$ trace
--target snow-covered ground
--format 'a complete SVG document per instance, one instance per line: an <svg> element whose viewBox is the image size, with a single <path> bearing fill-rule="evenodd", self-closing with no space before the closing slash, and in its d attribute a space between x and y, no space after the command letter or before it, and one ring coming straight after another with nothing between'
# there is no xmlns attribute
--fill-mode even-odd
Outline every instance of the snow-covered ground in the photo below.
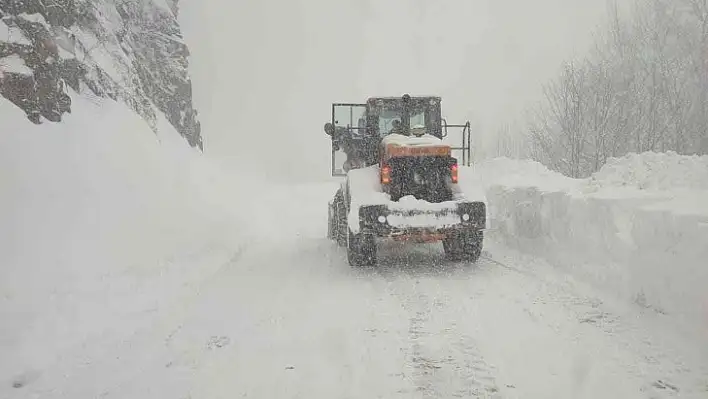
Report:
<svg viewBox="0 0 708 399"><path fill-rule="evenodd" d="M610 160L602 169L588 179L571 179L550 171L536 162L505 159L490 160L465 171L477 182L485 187L490 206L492 233L495 238L512 247L541 256L571 274L577 276L616 297L666 316L668 320L683 325L687 332L708 336L708 269L705 262L708 257L708 156L680 156L674 153L659 154L648 152Z"/></svg>
<svg viewBox="0 0 708 399"><path fill-rule="evenodd" d="M671 304L690 305L681 295L696 296L695 284L706 281L693 257L706 247L685 250L700 237L698 228L678 231L698 216L662 216L676 224L657 231L661 221L644 215L633 197L622 203L626 208L604 206L599 185L567 180L526 162L499 160L460 171L463 185L486 188L494 217L482 257L477 265L444 262L440 245L381 244L379 268L349 268L344 251L326 238L327 203L338 186L338 180L307 184L271 184L255 169L228 174L192 150L162 119L158 136L124 105L72 95L76 111L61 124L31 125L21 112L0 98L0 118L10 129L0 136L0 313L0 398L176 398L289 397L328 398L494 397L507 398L705 398L708 392L708 338L673 322L682 314ZM623 247L601 226L612 221L623 221L617 234L648 254L641 258L613 258ZM623 268L642 281L630 281L625 288L644 287L645 301L640 306L617 295ZM667 256L673 273L664 273L652 257ZM528 184L544 185L549 197L528 191ZM537 198L566 198L566 209ZM662 246L652 238L661 234L675 240ZM670 243L681 245L683 252L666 252ZM682 293L671 285L686 284ZM605 285L596 277L607 274ZM697 313L698 305L683 310Z"/></svg>
<svg viewBox="0 0 708 399"><path fill-rule="evenodd" d="M152 320L151 313L175 296L183 284L195 284L201 276L208 275L208 262L197 268L193 265L203 259L214 259L217 264L230 256L240 229L238 218L225 207L225 198L210 191L216 175L209 165L200 160L164 119L160 121L162 132L157 137L143 120L122 104L109 100L72 95L75 111L61 124L47 123L37 126L28 122L23 112L0 96L0 117L3 133L0 137L0 309L3 318L0 333L0 373L2 397L23 396L23 391L5 391L13 385L21 385L51 369L63 370L67 362L80 362L89 352L122 340Z"/></svg>

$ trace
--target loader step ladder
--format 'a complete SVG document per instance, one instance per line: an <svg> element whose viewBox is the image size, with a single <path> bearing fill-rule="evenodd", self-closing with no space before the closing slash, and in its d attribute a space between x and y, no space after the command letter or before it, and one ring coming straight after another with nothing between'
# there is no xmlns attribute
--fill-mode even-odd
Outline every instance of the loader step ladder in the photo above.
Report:
<svg viewBox="0 0 708 399"><path fill-rule="evenodd" d="M332 103L331 123L337 128L345 127L348 132L363 135L366 131L366 127L359 126L358 120L365 115L367 104L363 103ZM335 147L333 142L331 150L331 172L332 176L347 176L343 168L343 164L347 157L342 150Z"/></svg>
<svg viewBox="0 0 708 399"><path fill-rule="evenodd" d="M457 146L450 147L452 151L462 151L462 165L466 166L470 166L471 162L471 125L469 121L464 124L448 124L446 120L443 117L442 121L443 131L443 138L448 137L448 128L462 128L461 141L461 146L457 147Z"/></svg>

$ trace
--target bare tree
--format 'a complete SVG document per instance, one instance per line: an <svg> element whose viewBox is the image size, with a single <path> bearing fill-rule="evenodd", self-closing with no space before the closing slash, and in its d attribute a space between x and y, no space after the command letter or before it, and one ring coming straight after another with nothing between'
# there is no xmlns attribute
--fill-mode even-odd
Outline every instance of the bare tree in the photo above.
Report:
<svg viewBox="0 0 708 399"><path fill-rule="evenodd" d="M583 61L568 63L557 78L544 86L544 99L528 117L531 157L554 169L573 177L585 176L599 169L609 157L620 156L628 152L659 151L673 150L682 153L708 153L708 0L637 0L630 17L622 18L615 3L610 5L607 28L596 36L596 47Z"/></svg>

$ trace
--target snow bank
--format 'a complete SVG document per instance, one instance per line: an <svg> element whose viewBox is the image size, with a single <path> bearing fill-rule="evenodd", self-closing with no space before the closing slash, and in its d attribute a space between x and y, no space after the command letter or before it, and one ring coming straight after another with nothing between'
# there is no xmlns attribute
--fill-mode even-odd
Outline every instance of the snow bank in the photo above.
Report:
<svg viewBox="0 0 708 399"><path fill-rule="evenodd" d="M460 167L460 184L464 186L467 191L475 189L469 185L481 186L484 190L493 185L509 187L537 187L542 190L553 191L564 190L576 192L580 182L567 177L559 173L551 171L540 163L535 161L504 158L495 158L469 167ZM463 173L466 177L464 182L462 179Z"/></svg>
<svg viewBox="0 0 708 399"><path fill-rule="evenodd" d="M666 191L678 189L693 189L708 190L708 156L682 156L672 151L665 153L648 152L640 154L632 153L620 158L612 158L597 172L590 178L588 184L598 189L612 187L630 187L645 190L653 190Z"/></svg>
<svg viewBox="0 0 708 399"><path fill-rule="evenodd" d="M706 157L684 157L673 154L646 153L613 160L591 178L581 180L571 179L549 171L536 162L504 159L495 159L476 165L475 174L486 190L491 216L491 230L496 238L514 247L545 257L574 274L621 298L684 320L698 320L708 329L708 266L708 201Z"/></svg>
<svg viewBox="0 0 708 399"><path fill-rule="evenodd" d="M71 92L75 112L67 115L62 123L36 125L29 123L21 110L0 96L0 119L2 123L0 142L0 309L3 327L0 331L0 370L2 390L13 385L10 379L65 362L78 361L88 348L87 342L114 343L149 321L150 313L177 296L183 286L195 284L229 259L242 236L233 228L242 227L237 213L229 211L238 195L214 187L238 187L223 184L223 177L193 150L160 114L158 120L159 134L155 134L146 123L124 104L110 100L80 96Z"/></svg>

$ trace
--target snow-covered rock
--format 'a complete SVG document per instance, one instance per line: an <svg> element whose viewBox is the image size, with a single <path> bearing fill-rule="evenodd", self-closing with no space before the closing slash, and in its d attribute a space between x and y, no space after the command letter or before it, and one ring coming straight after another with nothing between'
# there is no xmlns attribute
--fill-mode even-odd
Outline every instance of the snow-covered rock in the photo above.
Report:
<svg viewBox="0 0 708 399"><path fill-rule="evenodd" d="M25 112L31 121L41 124L43 119L59 122L64 114L71 111L71 102L67 90L67 85L79 93L90 89L93 94L124 102L148 122L153 131L157 131L157 111L161 111L180 134L193 146L202 147L201 129L192 102L191 84L187 71L189 51L183 41L177 21L177 0L143 0L119 2L114 0L79 0L25 1L11 0L0 5L0 58L6 62L0 62L0 93ZM25 67L20 69L16 58L21 59Z"/></svg>
<svg viewBox="0 0 708 399"><path fill-rule="evenodd" d="M8 43L13 43L23 45L31 45L31 43L24 34L21 30L13 26L9 26L0 19L0 41Z"/></svg>
<svg viewBox="0 0 708 399"><path fill-rule="evenodd" d="M0 70L1 70L7 73L19 74L20 75L31 76L34 72L25 64L24 60L15 54L12 54L0 59Z"/></svg>

